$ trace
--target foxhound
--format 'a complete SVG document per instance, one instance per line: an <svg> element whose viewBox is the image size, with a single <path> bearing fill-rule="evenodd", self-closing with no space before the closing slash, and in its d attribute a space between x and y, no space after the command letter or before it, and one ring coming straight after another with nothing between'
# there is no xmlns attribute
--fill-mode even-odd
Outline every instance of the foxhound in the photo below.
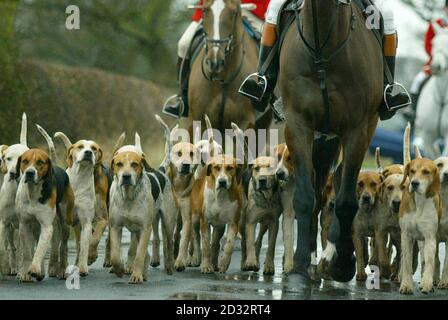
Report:
<svg viewBox="0 0 448 320"><path fill-rule="evenodd" d="M19 228L19 217L15 209L15 200L20 172L17 168L18 160L22 154L28 150L27 143L27 121L26 114L22 115L22 124L19 144L15 144L3 149L2 156L2 164L1 171L4 176L0 191L0 273L10 275L16 275L18 271L18 257L20 256L19 247L16 243L14 234Z"/></svg>
<svg viewBox="0 0 448 320"><path fill-rule="evenodd" d="M201 244L202 255L201 268L201 273L212 273L216 270L221 273L225 273L229 267L235 238L238 232L241 211L246 207L246 201L244 197L241 181L242 165L237 163L236 159L227 155L218 155L212 157L202 171L200 179L193 182L192 192L195 196L190 198L192 211L193 216L197 215L200 220ZM224 247L223 255L218 265L218 257L220 249L220 241L225 231L227 225L226 243ZM210 226L213 226L213 239L210 243Z"/></svg>
<svg viewBox="0 0 448 320"><path fill-rule="evenodd" d="M97 258L97 248L102 235L108 224L108 210L107 200L111 179L110 170L102 164L103 154L103 150L95 141L89 140L80 140L73 144L63 132L58 132L54 135L62 140L67 150L67 167L66 171L68 175L75 194L75 229L78 251L77 260L80 276L88 276L88 265L92 264ZM92 223L96 221L96 227L92 234ZM106 258L105 264L108 265L108 250L106 250Z"/></svg>
<svg viewBox="0 0 448 320"><path fill-rule="evenodd" d="M242 252L241 269L244 271L259 271L259 248L256 248L255 239L255 233L256 225L259 223L269 230L269 243L264 266L263 274L268 275L274 274L275 270L274 262L275 248L279 225L279 219L282 212L280 189L275 173L277 166L277 160L273 157L258 157L249 168L250 177L247 187L245 187L248 200L247 209L243 211L240 228L242 236ZM262 236L257 241L261 245Z"/></svg>
<svg viewBox="0 0 448 320"><path fill-rule="evenodd" d="M74 203L74 194L69 182L69 178L63 169L56 166L54 147L51 142L50 147L51 160L46 152L39 149L31 149L22 154L17 161L17 170L21 172L15 203L15 207L20 217L19 237L22 250L22 258L19 277L20 282L31 282L33 277L40 281L44 278L45 272L43 263L45 254L51 242L59 249L59 257L50 257L50 264L58 264L52 267L57 271L59 277L64 278L68 260L67 242L69 237L69 229L68 222L71 222ZM56 230L52 227L54 223ZM38 127L42 133L42 128Z"/></svg>
<svg viewBox="0 0 448 320"><path fill-rule="evenodd" d="M365 272L365 268L368 263L369 254L367 248L367 241L368 237L374 237L374 218L377 214L380 200L380 188L382 181L380 174L372 171L365 171L359 173L357 184L358 210L353 221L352 228L352 237L355 250L357 271L356 278L357 281L365 281L367 277Z"/></svg>
<svg viewBox="0 0 448 320"><path fill-rule="evenodd" d="M425 263L420 288L423 293L430 293L433 289L433 284L434 262L436 253L437 239L437 232L442 211L441 207L440 192L440 179L438 169L434 162L428 159L422 158L420 159L415 159L406 165L402 184L406 185L407 178L409 181L408 187L404 191L403 198L400 207L401 247L402 253L402 259L400 293L407 294L413 294L412 264L413 250L415 241L422 241L423 254Z"/></svg>

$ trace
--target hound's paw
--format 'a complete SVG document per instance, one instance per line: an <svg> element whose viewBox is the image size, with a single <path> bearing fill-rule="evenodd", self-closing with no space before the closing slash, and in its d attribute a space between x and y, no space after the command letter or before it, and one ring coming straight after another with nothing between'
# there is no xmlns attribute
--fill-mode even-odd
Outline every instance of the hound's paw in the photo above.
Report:
<svg viewBox="0 0 448 320"><path fill-rule="evenodd" d="M79 275L82 277L87 277L89 273L88 268L87 266L81 267L83 266L79 266Z"/></svg>
<svg viewBox="0 0 448 320"><path fill-rule="evenodd" d="M125 273L125 269L122 263L117 263L112 266L112 273L114 273L119 277L123 277L124 273Z"/></svg>
<svg viewBox="0 0 448 320"><path fill-rule="evenodd" d="M185 270L185 262L181 259L177 259L174 265L175 270L179 272L181 272Z"/></svg>
<svg viewBox="0 0 448 320"><path fill-rule="evenodd" d="M60 280L66 280L68 276L69 275L65 272L65 268L64 270L60 270L58 273L57 278Z"/></svg>
<svg viewBox="0 0 448 320"><path fill-rule="evenodd" d="M14 267L13 267L9 269L7 273L8 276L16 276L18 273L18 269Z"/></svg>
<svg viewBox="0 0 448 320"><path fill-rule="evenodd" d="M265 275L274 275L275 271L275 267L273 263L267 263L265 262L263 273Z"/></svg>
<svg viewBox="0 0 448 320"><path fill-rule="evenodd" d="M206 264L202 266L201 267L201 273L204 274L210 274L214 273L214 269L212 265L210 264Z"/></svg>
<svg viewBox="0 0 448 320"><path fill-rule="evenodd" d="M331 280L330 266L330 262L324 259L321 259L317 267L317 273L319 277L325 280Z"/></svg>
<svg viewBox="0 0 448 320"><path fill-rule="evenodd" d="M58 275L59 270L59 266L58 265L50 264L48 270L48 276L51 277L57 277Z"/></svg>
<svg viewBox="0 0 448 320"><path fill-rule="evenodd" d="M393 273L391 276L390 280L393 282L397 283L398 281L399 283L399 279L398 274Z"/></svg>
<svg viewBox="0 0 448 320"><path fill-rule="evenodd" d="M364 270L362 272L358 272L356 275L356 281L365 281L367 278L367 276Z"/></svg>
<svg viewBox="0 0 448 320"><path fill-rule="evenodd" d="M174 268L174 264L172 263L165 265L165 270L166 274L171 275L173 274L175 269Z"/></svg>
<svg viewBox="0 0 448 320"><path fill-rule="evenodd" d="M28 272L29 275L39 281L43 280L44 276L41 271L41 269L40 267L31 265Z"/></svg>
<svg viewBox="0 0 448 320"><path fill-rule="evenodd" d="M190 267L199 267L201 263L201 258L197 256L191 256L189 260L187 265Z"/></svg>
<svg viewBox="0 0 448 320"><path fill-rule="evenodd" d="M33 279L29 273L25 274L21 273L23 274L18 274L17 277L20 282L24 283L28 283L33 282Z"/></svg>
<svg viewBox="0 0 448 320"><path fill-rule="evenodd" d="M419 287L421 291L423 294L427 294L432 292L434 291L434 287L432 281L430 282L423 282L423 280Z"/></svg>
<svg viewBox="0 0 448 320"><path fill-rule="evenodd" d="M247 260L245 264L245 269L249 271L251 271L258 272L259 270L259 263L256 261L251 261Z"/></svg>
<svg viewBox="0 0 448 320"><path fill-rule="evenodd" d="M143 274L135 272L133 272L130 277L129 282L131 284L142 284L144 280Z"/></svg>
<svg viewBox="0 0 448 320"><path fill-rule="evenodd" d="M228 268L228 266L223 265L219 265L221 266L218 266L218 272L222 274L226 273L226 272Z"/></svg>
<svg viewBox="0 0 448 320"><path fill-rule="evenodd" d="M448 279L443 279L439 282L438 287L438 289L448 289Z"/></svg>
<svg viewBox="0 0 448 320"><path fill-rule="evenodd" d="M90 247L89 251L88 260L88 265L91 265L97 260L98 256L97 248Z"/></svg>
<svg viewBox="0 0 448 320"><path fill-rule="evenodd" d="M288 261L283 264L283 273L286 274L290 274L292 272L293 268L293 263L292 261Z"/></svg>
<svg viewBox="0 0 448 320"><path fill-rule="evenodd" d="M151 267L155 268L159 266L160 264L160 259L153 258L150 263Z"/></svg>
<svg viewBox="0 0 448 320"><path fill-rule="evenodd" d="M413 294L413 285L411 284L406 284L402 283L399 290L400 294L409 294L407 295Z"/></svg>
<svg viewBox="0 0 448 320"><path fill-rule="evenodd" d="M124 274L129 275L131 275L133 271L133 267L129 264L127 264L124 271Z"/></svg>
<svg viewBox="0 0 448 320"><path fill-rule="evenodd" d="M108 268L112 267L110 260L111 259L105 259L103 263L103 268Z"/></svg>

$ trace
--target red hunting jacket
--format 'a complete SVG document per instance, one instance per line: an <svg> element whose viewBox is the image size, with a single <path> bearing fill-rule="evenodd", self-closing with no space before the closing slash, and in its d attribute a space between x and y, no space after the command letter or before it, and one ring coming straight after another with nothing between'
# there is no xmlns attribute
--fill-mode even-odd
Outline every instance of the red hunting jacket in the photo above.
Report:
<svg viewBox="0 0 448 320"><path fill-rule="evenodd" d="M425 64L424 69L424 70L427 74L431 74L432 51L432 40L433 40L435 36L435 32L432 23L430 23L428 30L425 37L425 49L430 58L429 57L429 61ZM439 19L435 21L436 23L445 28L448 28L448 18L444 18L446 19Z"/></svg>
<svg viewBox="0 0 448 320"><path fill-rule="evenodd" d="M268 5L270 1L271 0L242 0L241 3L252 3L256 5L257 5L257 9L250 11L260 19L264 21L265 19L265 14L267 10ZM200 9L196 9L192 17L192 21L200 21L202 18L203 11ZM202 5L203 1L204 0L200 0L200 4Z"/></svg>

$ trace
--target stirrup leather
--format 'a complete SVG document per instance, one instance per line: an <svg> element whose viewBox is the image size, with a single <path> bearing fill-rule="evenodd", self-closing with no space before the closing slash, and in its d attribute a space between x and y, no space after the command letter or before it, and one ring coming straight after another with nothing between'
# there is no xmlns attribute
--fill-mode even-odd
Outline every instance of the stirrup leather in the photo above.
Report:
<svg viewBox="0 0 448 320"><path fill-rule="evenodd" d="M165 102L163 106L162 112L167 115L177 118L180 118L183 113L184 113L185 105L183 100L180 96L176 94L169 97ZM169 111L169 109L174 109L174 105L179 105L179 109L177 115Z"/></svg>
<svg viewBox="0 0 448 320"><path fill-rule="evenodd" d="M383 97L387 110L391 111L395 111L408 106L412 104L412 100L407 90L402 84L395 82L395 83L387 85L384 90ZM393 107L389 106L387 99L387 94L389 91L389 89L391 93L395 87L396 89L396 87L400 88L402 93L405 93L408 98L407 102Z"/></svg>
<svg viewBox="0 0 448 320"><path fill-rule="evenodd" d="M238 93L239 93L245 96L258 102L260 102L263 98L266 92L267 88L267 83L268 85L267 79L264 75L260 75L257 73L253 73L245 78L238 91ZM247 82L249 81L252 80L259 85L261 84L263 86L263 90L261 96L256 96L254 92L249 92L251 88L247 88Z"/></svg>

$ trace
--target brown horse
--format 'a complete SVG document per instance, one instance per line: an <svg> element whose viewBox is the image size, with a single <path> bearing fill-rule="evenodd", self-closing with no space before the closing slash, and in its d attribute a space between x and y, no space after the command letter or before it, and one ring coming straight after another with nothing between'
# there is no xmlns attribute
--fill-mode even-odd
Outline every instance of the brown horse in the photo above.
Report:
<svg viewBox="0 0 448 320"><path fill-rule="evenodd" d="M366 28L361 9L349 1L335 0L305 0L302 10L287 32L280 56L280 73L279 84L287 115L287 122L285 132L286 141L296 166L296 187L293 201L297 219L298 229L297 249L294 258L294 270L299 273L306 274L310 265L310 253L315 250L316 240L312 220L313 208L321 202L321 196L330 168L335 162L341 147L343 158L335 174L335 186L337 194L335 209L336 218L330 230L329 240L336 244L337 255L331 265L331 274L336 281L348 281L353 278L355 270L354 250L351 237L351 226L358 207L356 196L357 178L365 155L378 121L378 109L382 101L383 83L383 67L382 50L372 31ZM320 89L324 82L328 91L328 96ZM315 60L321 60L321 64L316 64Z"/></svg>
<svg viewBox="0 0 448 320"><path fill-rule="evenodd" d="M257 120L255 110L252 106L250 100L238 94L238 89L245 77L256 70L258 57L256 42L244 31L241 10L240 0L203 0L203 27L206 38L204 46L193 65L189 81L189 90L188 97L190 109L189 115L185 125L192 132L192 121L203 119L205 114L209 116L213 127L223 133L225 129L231 129L231 122L237 123L243 130L250 128L268 128L272 119L272 112L268 112Z"/></svg>

